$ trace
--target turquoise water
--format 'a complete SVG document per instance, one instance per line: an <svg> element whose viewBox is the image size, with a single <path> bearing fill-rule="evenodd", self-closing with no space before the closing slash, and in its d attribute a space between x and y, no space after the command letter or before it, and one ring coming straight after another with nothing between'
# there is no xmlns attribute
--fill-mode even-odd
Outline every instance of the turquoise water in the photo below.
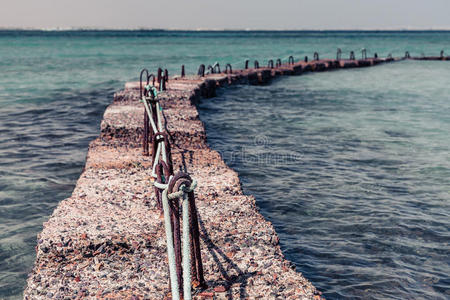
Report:
<svg viewBox="0 0 450 300"><path fill-rule="evenodd" d="M449 237L450 213L450 85L450 65L437 62L428 63L408 61L365 69L313 74L282 79L267 87L243 87L226 91L217 98L204 100L200 106L201 118L205 122L210 145L221 152L227 164L239 172L245 192L254 195L263 214L275 225L284 254L330 299L445 299L450 297Z"/></svg>
<svg viewBox="0 0 450 300"><path fill-rule="evenodd" d="M201 105L201 115L206 124L211 145L222 152L232 167L239 171L247 193L254 194L264 215L272 221L280 234L283 251L313 283L331 299L363 297L388 298L446 298L449 294L449 176L449 86L450 65L446 62L402 62L368 69L334 72L281 79L266 87L241 87L228 90ZM28 272L33 265L36 235L59 201L69 196L82 169L89 141L98 135L101 116L114 91L121 89L125 81L136 79L141 68L167 68L170 74L179 73L181 64L185 65L188 73L194 73L200 64L232 63L234 68L242 67L244 59L258 59L263 66L269 59L310 56L317 50L322 57L334 57L337 47L342 49L345 58L352 49L358 56L362 47L370 54L402 56L407 49L413 55L438 55L441 49L450 49L450 32L167 32L163 31L47 32L0 31L0 298L20 298ZM269 153L283 153L276 158Z"/></svg>

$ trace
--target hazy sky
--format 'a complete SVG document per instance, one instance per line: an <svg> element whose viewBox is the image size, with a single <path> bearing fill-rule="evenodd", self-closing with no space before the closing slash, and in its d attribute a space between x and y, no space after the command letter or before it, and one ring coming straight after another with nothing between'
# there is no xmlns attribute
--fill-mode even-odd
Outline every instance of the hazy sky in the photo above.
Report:
<svg viewBox="0 0 450 300"><path fill-rule="evenodd" d="M137 28L218 29L376 29L432 29L450 29L450 0L258 0L226 0L222 1L208 0L121 0L0 0L0 27L28 27L47 28L64 27Z"/></svg>

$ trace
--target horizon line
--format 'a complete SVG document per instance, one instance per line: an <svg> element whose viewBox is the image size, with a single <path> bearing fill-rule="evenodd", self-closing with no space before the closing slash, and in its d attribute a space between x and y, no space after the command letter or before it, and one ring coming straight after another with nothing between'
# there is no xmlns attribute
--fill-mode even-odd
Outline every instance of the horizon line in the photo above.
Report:
<svg viewBox="0 0 450 300"><path fill-rule="evenodd" d="M261 32L293 32L308 31L312 32L335 31L337 32L342 31L359 31L363 32L378 31L412 31L410 32L419 31L450 31L450 27L448 28L444 27L440 28L417 28L409 27L387 28L347 28L313 29L304 28L300 29L272 29L250 28L231 29L229 28L197 28L193 29L171 28L151 28L147 27L125 28L101 27L28 27L4 27L0 26L0 30L5 31L187 31L196 32L200 31L207 32L216 32L223 31L221 32L234 31Z"/></svg>

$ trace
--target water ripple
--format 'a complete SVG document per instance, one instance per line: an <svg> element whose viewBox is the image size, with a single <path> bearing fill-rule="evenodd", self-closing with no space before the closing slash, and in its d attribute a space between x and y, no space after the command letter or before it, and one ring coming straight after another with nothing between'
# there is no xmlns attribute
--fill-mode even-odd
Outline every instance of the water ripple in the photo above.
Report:
<svg viewBox="0 0 450 300"><path fill-rule="evenodd" d="M111 86L106 86L99 91L81 91L69 94L53 94L43 101L31 101L27 103L17 103L0 107L0 217L0 298L20 295L23 289L27 273L33 265L36 233L41 230L43 221L60 200L69 196L82 169L89 141L98 135L100 119L106 106L112 98Z"/></svg>
<svg viewBox="0 0 450 300"><path fill-rule="evenodd" d="M432 66L410 62L373 68L362 73L358 70L337 73L315 74L277 81L270 87L245 87L229 89L217 98L205 100L199 105L201 116L206 125L209 143L222 154L227 163L239 172L245 192L254 195L262 212L276 227L284 254L330 299L448 299L450 295L449 265L450 221L450 142L449 137L450 89L444 78L450 77L448 65L436 64ZM281 152L298 153L280 161L274 155ZM429 89L428 78L433 78L434 89ZM262 147L255 141L267 141ZM416 74L414 81L407 74Z"/></svg>

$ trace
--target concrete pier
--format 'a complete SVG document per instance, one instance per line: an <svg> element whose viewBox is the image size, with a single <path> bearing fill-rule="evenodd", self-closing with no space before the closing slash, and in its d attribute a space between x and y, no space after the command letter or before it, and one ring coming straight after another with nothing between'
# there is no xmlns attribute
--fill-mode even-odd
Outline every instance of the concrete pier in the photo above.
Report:
<svg viewBox="0 0 450 300"><path fill-rule="evenodd" d="M90 144L85 168L78 181L71 197L61 201L38 236L36 261L28 280L24 299L80 299L84 298L115 299L164 299L169 293L167 256L163 222L157 208L151 178L151 157L142 156L142 143L144 106L139 101L139 82L126 83L125 89L115 94L113 103L106 109L101 125L101 135ZM199 99L214 97L217 88L235 84L269 84L274 77L349 68L367 67L402 59L371 58L363 60L335 60L325 59L307 62L301 61L272 68L267 67L234 71L230 74L209 74L205 76L172 76L167 84L167 90L159 95L166 117L165 122L172 137L174 169L187 172L199 182L196 193L200 224L202 255L208 289L195 292L195 299L321 299L321 294L284 256L280 249L278 237L272 225L259 214L254 197L243 194L237 173L228 167L217 152L209 148L206 142L206 134L195 105Z"/></svg>

